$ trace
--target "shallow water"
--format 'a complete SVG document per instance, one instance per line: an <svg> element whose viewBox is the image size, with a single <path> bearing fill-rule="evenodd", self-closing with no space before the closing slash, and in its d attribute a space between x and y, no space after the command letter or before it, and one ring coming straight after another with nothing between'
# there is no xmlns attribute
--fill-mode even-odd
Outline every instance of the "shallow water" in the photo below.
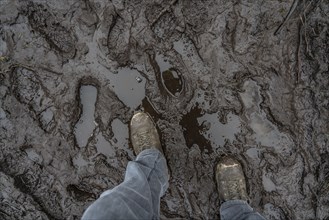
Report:
<svg viewBox="0 0 329 220"><path fill-rule="evenodd" d="M81 148L86 146L89 138L93 135L93 131L95 128L96 124L94 115L95 109L95 105L97 97L97 91L96 87L89 85L84 85L80 87L80 102L82 106L82 112L79 120L75 126L74 131L74 132L78 146Z"/></svg>
<svg viewBox="0 0 329 220"><path fill-rule="evenodd" d="M168 70L174 66L171 64L170 64L169 60L164 57L164 55L160 54L156 54L155 59L155 60L157 63L160 69L160 71L161 73L167 70Z"/></svg>
<svg viewBox="0 0 329 220"><path fill-rule="evenodd" d="M107 157L114 157L115 155L115 151L112 144L105 139L101 132L99 132L97 136L96 134L95 141L95 145L97 149L97 152L102 154L106 156Z"/></svg>
<svg viewBox="0 0 329 220"><path fill-rule="evenodd" d="M109 73L107 76L109 79L110 86L114 89L113 90L118 97L124 104L132 109L134 109L142 103L142 101L145 97L145 86L146 80L137 70L128 68L124 67L126 68L119 68L117 73L113 74L114 73Z"/></svg>
<svg viewBox="0 0 329 220"><path fill-rule="evenodd" d="M111 125L113 133L114 134L113 139L112 139L116 147L120 149L127 149L128 147L129 132L128 125L124 124L121 120L117 119L114 119Z"/></svg>

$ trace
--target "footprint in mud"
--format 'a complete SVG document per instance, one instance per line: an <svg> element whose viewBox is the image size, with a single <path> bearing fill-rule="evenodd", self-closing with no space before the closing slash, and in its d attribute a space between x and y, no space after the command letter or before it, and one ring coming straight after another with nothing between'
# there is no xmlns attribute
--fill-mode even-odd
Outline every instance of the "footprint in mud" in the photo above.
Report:
<svg viewBox="0 0 329 220"><path fill-rule="evenodd" d="M51 14L45 6L41 4L37 4L32 2L28 2L26 6L23 9L23 13L27 15L30 24L32 28L41 34L51 46L61 53L67 58L73 58L75 55L75 48L76 40L68 30L59 23L55 16Z"/></svg>
<svg viewBox="0 0 329 220"><path fill-rule="evenodd" d="M179 96L181 92L183 87L183 83L181 74L178 70L174 68L170 68L170 69L163 72L162 73L162 81L165 87L169 93L175 97L177 97Z"/></svg>
<svg viewBox="0 0 329 220"><path fill-rule="evenodd" d="M115 149L123 149L128 147L128 127L124 124L118 119L113 120L111 125L114 136L109 142L104 136L98 125L95 121L95 107L97 99L97 87L90 85L82 85L80 88L80 102L82 106L82 113L79 120L75 126L74 131L75 136L78 146L82 149L90 148L95 149L90 158L91 162L97 155L102 154L107 158L111 165L117 165L118 161L112 159L116 157L116 153ZM79 167L91 164L82 156L80 152L74 159L74 164Z"/></svg>
<svg viewBox="0 0 329 220"><path fill-rule="evenodd" d="M82 106L82 113L80 118L76 125L75 124L74 132L78 146L82 148L86 146L88 142L88 140L93 134L93 132L96 126L95 118L94 117L95 107L97 95L97 89L93 86L89 85L85 85L80 87L80 102Z"/></svg>
<svg viewBox="0 0 329 220"><path fill-rule="evenodd" d="M183 83L183 78L181 72L170 64L168 60L166 60L163 56L158 54L159 55L156 55L155 59L159 67L161 75L161 82L163 85L165 89L171 96L175 97L179 97L183 89L184 84Z"/></svg>
<svg viewBox="0 0 329 220"><path fill-rule="evenodd" d="M109 31L107 42L108 44L109 54L111 58L121 64L125 64L128 62L130 53L129 54L130 44L130 30L129 23L127 22L123 19L118 16L115 16L114 20L113 18L113 23Z"/></svg>

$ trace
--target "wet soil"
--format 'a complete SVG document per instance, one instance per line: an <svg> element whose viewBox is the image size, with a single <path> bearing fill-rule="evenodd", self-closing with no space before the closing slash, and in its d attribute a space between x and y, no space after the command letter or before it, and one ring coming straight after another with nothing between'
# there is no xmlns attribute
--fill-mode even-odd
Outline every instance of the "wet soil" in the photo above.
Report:
<svg viewBox="0 0 329 220"><path fill-rule="evenodd" d="M215 164L222 155L232 155L242 163L247 180L251 205L268 219L329 219L329 21L329 2L321 0L258 1L186 0L165 1L161 0L102 1L98 0L75 1L21 0L0 0L0 219L79 219L84 211L104 190L110 189L122 182L127 163L135 158L129 139L128 123L134 112L142 110L149 112L156 122L171 173L170 186L161 203L161 218L219 219L219 201L214 175Z"/></svg>

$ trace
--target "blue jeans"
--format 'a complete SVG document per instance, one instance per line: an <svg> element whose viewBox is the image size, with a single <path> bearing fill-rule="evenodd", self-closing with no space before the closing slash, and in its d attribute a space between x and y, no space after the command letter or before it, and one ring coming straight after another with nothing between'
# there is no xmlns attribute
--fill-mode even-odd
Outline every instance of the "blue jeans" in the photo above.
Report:
<svg viewBox="0 0 329 220"><path fill-rule="evenodd" d="M92 205L87 208L82 217L83 220L132 219L159 219L160 205L160 199L165 193L168 187L169 174L165 158L160 151L153 149L148 149L141 152L134 161L129 162L125 176L124 182L116 187L101 194L100 198L95 201ZM265 219L256 212L244 201L234 200L236 201L228 201L222 204L221 209L221 219L227 220L230 219Z"/></svg>

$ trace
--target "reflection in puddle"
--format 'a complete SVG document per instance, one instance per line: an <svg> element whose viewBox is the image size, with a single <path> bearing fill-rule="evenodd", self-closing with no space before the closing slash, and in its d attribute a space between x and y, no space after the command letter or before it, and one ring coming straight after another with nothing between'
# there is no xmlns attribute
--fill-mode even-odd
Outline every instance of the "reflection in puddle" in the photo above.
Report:
<svg viewBox="0 0 329 220"><path fill-rule="evenodd" d="M195 144L199 146L199 147L202 151L206 150L208 153L212 153L213 149L210 142L204 135L200 134L202 129L202 125L201 127L198 119L202 116L203 116L202 111L203 110L197 106L199 105L197 105L189 111L187 114L183 115L182 120L181 118L180 124L183 128L183 132L186 143L186 145L190 148Z"/></svg>
<svg viewBox="0 0 329 220"><path fill-rule="evenodd" d="M206 127L206 130L202 132L205 137L210 140L213 146L218 146L216 147L222 146L225 144L225 140L230 140L231 142L236 139L235 138L235 134L239 133L241 129L241 127L240 118L236 115L229 113L227 116L227 123L223 124L219 121L217 112L213 114L206 114L199 118L198 117L198 122Z"/></svg>
<svg viewBox="0 0 329 220"><path fill-rule="evenodd" d="M128 106L132 108L134 108L141 104L145 96L145 87L146 79L136 70L131 69L127 68L121 68L118 74L116 75L117 79L114 83L114 90L115 92L122 101Z"/></svg>
<svg viewBox="0 0 329 220"><path fill-rule="evenodd" d="M158 53L155 57L155 59L160 69L160 71L161 73L165 71L171 69L169 68L173 68L173 67L169 62L163 55L159 54Z"/></svg>
<svg viewBox="0 0 329 220"><path fill-rule="evenodd" d="M104 137L101 132L99 132L94 141L95 141L95 145L98 153L101 153L106 156L113 157L115 156L115 151L113 147Z"/></svg>
<svg viewBox="0 0 329 220"><path fill-rule="evenodd" d="M82 108L82 113L80 118L76 125L75 124L74 132L76 139L77 143L80 148L85 147L87 143L90 136L92 136L94 128L95 128L95 120L94 116L95 106L97 95L97 89L93 86L89 85L85 85L80 87L80 97Z"/></svg>
<svg viewBox="0 0 329 220"><path fill-rule="evenodd" d="M179 40L174 42L173 45L174 50L176 50L181 56L185 57L189 57L193 56L193 50L192 43L188 40L184 38L183 38Z"/></svg>
<svg viewBox="0 0 329 220"><path fill-rule="evenodd" d="M103 54L100 50L99 52L99 47L96 41L91 42L87 43L89 50L86 56L87 60L90 61L89 64L93 70L97 70L98 74L105 77L106 83L110 86L121 101L127 106L133 109L140 105L145 96L145 87L146 79L135 69L127 68L129 67L120 68L115 72L110 72L109 70L111 66L107 61L108 60ZM102 35L97 28L95 35Z"/></svg>
<svg viewBox="0 0 329 220"><path fill-rule="evenodd" d="M94 145L98 151L91 155L87 156L80 152L73 158L73 164L81 169L81 168L89 165L93 165L93 161L99 154L103 154L106 158L107 162L114 167L118 167L119 165L118 160L116 156L116 149L121 149L128 152L128 157L133 158L134 156L133 151L129 149L128 142L128 126L123 123L118 119L114 119L111 126L114 135L113 138L108 141L105 138L99 128L95 128L93 139L88 143L89 147Z"/></svg>
<svg viewBox="0 0 329 220"><path fill-rule="evenodd" d="M127 149L128 147L128 137L129 135L128 126L118 119L114 119L111 125L115 140L112 141L114 141L116 146L121 149Z"/></svg>
<svg viewBox="0 0 329 220"><path fill-rule="evenodd" d="M112 74L112 73L107 75L109 79L109 83L115 93L122 102L127 106L133 109L134 109L140 105L145 96L145 85L146 81L144 77L136 70L128 68L120 68L116 74Z"/></svg>
<svg viewBox="0 0 329 220"><path fill-rule="evenodd" d="M165 87L170 94L176 97L178 97L183 88L182 77L179 71L173 68L170 69L163 72L162 73L162 81Z"/></svg>
<svg viewBox="0 0 329 220"><path fill-rule="evenodd" d="M164 87L169 94L175 97L179 96L181 92L183 87L183 83L182 76L179 70L173 67L170 63L163 55L159 54L157 54L155 58L156 62L160 69L161 77L161 81Z"/></svg>
<svg viewBox="0 0 329 220"><path fill-rule="evenodd" d="M81 117L75 127L74 131L77 142L80 148L85 148L87 145L96 147L97 151L91 156L86 156L89 158L84 158L83 153L79 152L73 159L74 165L80 168L92 164L91 162L97 155L102 154L107 157L108 163L110 160L112 165L115 165L117 161L112 159L116 157L115 147L122 144L121 148L128 148L128 141L126 140L128 136L128 127L119 120L115 119L112 124L112 128L114 133L114 138L110 142L106 140L102 133L97 126L94 120L95 105L97 97L97 89L93 86L87 85L85 86L81 86L80 91L80 99L82 107L82 112ZM91 138L90 142L87 141Z"/></svg>

